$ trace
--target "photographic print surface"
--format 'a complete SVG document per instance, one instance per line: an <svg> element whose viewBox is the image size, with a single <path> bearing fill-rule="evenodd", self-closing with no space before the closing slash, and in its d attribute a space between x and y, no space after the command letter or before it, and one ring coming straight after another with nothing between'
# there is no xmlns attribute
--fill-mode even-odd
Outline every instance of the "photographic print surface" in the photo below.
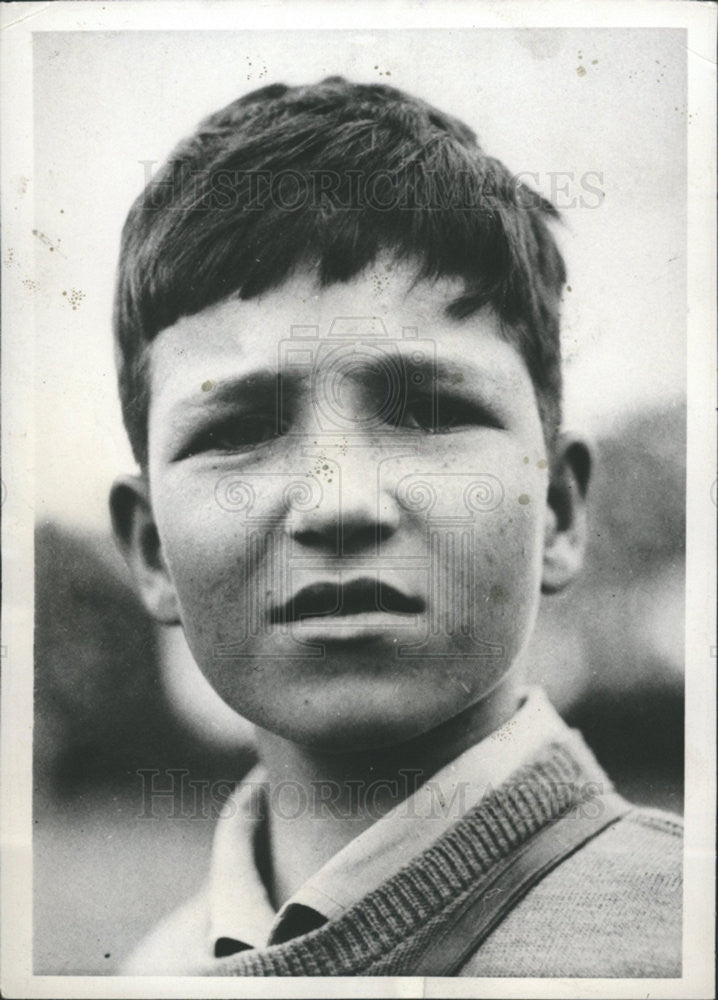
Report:
<svg viewBox="0 0 718 1000"><path fill-rule="evenodd" d="M465 22L450 4L445 25L410 11L406 24L334 16L314 28L283 4L275 24L251 5L226 4L228 22L189 29L183 4L161 25L147 4L86 8L60 3L50 23L27 33L23 70L32 134L5 156L4 203L23 215L23 239L11 218L2 250L10 336L2 388L9 436L31 427L23 485L16 438L3 471L4 550L13 580L18 554L30 555L21 610L12 607L3 664L22 763L5 749L4 767L23 789L12 822L32 836L32 862L9 895L32 951L8 961L28 989L89 990L81 995L194 995L191 977L333 976L336 990L412 990L410 977L448 975L461 995L509 996L509 979L524 981L536 996L560 996L568 980L575 995L676 995L709 995L708 903L695 890L712 789L689 732L710 734L696 653L712 668L710 638L691 602L704 567L687 496L714 513L711 474L694 463L698 406L705 412L706 304L689 235L699 218L692 128L709 128L691 76L690 18L669 3L664 20L623 23L599 3L593 19L516 17ZM683 814L699 860L684 865L680 835ZM513 852L540 861L518 879ZM297 978L271 989L293 996L308 986ZM463 925L451 922L475 894L478 901Z"/></svg>

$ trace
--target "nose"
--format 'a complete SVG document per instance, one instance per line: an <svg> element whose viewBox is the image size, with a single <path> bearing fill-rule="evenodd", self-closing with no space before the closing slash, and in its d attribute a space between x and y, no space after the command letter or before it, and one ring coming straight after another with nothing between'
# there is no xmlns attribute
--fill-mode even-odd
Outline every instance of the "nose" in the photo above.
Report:
<svg viewBox="0 0 718 1000"><path fill-rule="evenodd" d="M371 445L356 443L333 449L328 448L323 451L314 472L322 489L318 503L306 509L290 512L287 522L288 533L296 543L310 550L336 556L366 554L377 554L379 548L387 543L398 530L400 521L400 508L388 482L380 482L381 455ZM343 452L338 455L333 454L333 450Z"/></svg>

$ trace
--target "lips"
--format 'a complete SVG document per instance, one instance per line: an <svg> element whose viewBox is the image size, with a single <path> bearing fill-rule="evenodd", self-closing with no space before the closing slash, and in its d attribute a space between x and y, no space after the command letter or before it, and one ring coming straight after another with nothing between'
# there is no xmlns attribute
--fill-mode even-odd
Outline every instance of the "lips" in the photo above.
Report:
<svg viewBox="0 0 718 1000"><path fill-rule="evenodd" d="M344 617L369 613L416 614L425 611L425 602L420 598L408 595L389 584L370 578L361 578L345 584L332 582L321 582L304 587L283 605L272 609L270 616L271 624L284 624L316 617Z"/></svg>

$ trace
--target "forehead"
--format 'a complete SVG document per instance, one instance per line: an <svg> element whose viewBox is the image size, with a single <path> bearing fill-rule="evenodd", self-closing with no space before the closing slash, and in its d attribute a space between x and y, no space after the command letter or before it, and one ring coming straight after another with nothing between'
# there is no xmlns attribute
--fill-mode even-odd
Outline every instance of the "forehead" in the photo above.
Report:
<svg viewBox="0 0 718 1000"><path fill-rule="evenodd" d="M440 361L445 378L459 381L481 378L490 379L498 389L510 392L532 385L520 354L502 337L498 318L488 311L458 321L447 315L447 306L463 292L463 282L451 279L415 282L413 268L385 259L350 281L321 288L313 275L301 271L280 287L248 300L227 300L184 319L157 335L150 348L151 409L193 395L239 375L287 373L295 361L304 366L308 358L330 357L332 353L318 348L357 344L380 351L388 349Z"/></svg>

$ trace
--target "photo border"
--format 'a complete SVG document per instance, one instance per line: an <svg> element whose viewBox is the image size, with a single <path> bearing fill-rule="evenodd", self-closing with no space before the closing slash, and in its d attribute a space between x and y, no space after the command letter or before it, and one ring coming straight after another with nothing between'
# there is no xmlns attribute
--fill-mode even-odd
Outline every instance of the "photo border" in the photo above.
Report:
<svg viewBox="0 0 718 1000"><path fill-rule="evenodd" d="M3 247L23 247L32 261L33 203L13 195L12 177L33 174L33 136L32 37L35 32L69 31L199 30L293 28L306 31L347 28L546 27L674 27L688 30L688 227L687 416L686 727L684 970L680 980L480 979L426 979L418 978L249 980L193 977L37 976L32 974L32 674L34 613L33 544L35 493L33 385L35 344L27 332L33 309L33 291L7 287L2 306L3 505L2 758L2 990L9 997L61 997L418 996L466 997L480 994L485 997L709 997L713 995L715 752L716 639L715 630L715 371L715 5L677 0L554 2L510 0L462 2L358 2L342 5L320 2L203 2L196 0L149 2L60 2L52 3L9 3L2 6L2 139Z"/></svg>

